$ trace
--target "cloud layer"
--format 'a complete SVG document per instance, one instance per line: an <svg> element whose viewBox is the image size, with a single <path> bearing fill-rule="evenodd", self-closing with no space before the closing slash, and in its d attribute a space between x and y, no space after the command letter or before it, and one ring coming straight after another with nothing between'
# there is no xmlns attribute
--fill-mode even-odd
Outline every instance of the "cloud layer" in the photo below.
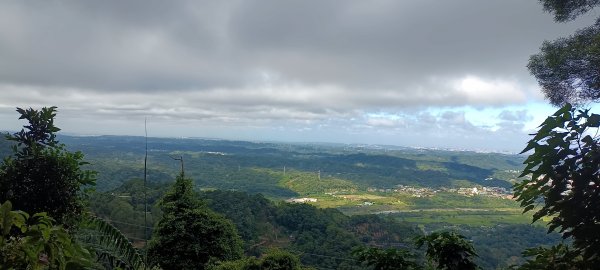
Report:
<svg viewBox="0 0 600 270"><path fill-rule="evenodd" d="M536 1L508 0L491 2L471 0L445 1L359 1L315 1L240 1L57 1L36 2L20 1L2 1L0 8L0 113L6 113L16 106L56 105L73 118L87 117L96 121L137 119L146 116L173 122L270 128L299 126L314 128L320 125L346 124L356 118L369 127L413 126L420 121L429 121L424 113L428 108L493 107L520 105L541 100L535 82L528 74L525 67L529 54L535 53L543 40L559 37L591 22L593 18L585 18L572 24L555 24ZM468 119L459 115L440 115L458 127L467 128ZM409 115L417 121L369 116L377 113ZM115 126L113 133L120 133L121 126Z"/></svg>

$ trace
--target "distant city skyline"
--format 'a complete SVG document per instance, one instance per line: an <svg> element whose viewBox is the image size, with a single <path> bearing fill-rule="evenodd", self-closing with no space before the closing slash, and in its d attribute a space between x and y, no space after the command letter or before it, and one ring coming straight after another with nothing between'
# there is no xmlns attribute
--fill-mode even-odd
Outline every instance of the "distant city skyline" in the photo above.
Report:
<svg viewBox="0 0 600 270"><path fill-rule="evenodd" d="M544 99L535 80L526 69L529 56L537 52L543 41L570 35L576 30L592 24L596 18L593 12L570 23L555 23L538 2L517 0L493 1L460 0L454 1L295 1L111 1L89 2L60 0L43 2L5 1L0 3L0 122L2 129L17 130L22 126L14 107L58 106L56 123L66 134L121 135L144 136L144 118L148 119L149 135L155 137L204 137L257 141L352 143L519 152L541 121L555 110Z"/></svg>

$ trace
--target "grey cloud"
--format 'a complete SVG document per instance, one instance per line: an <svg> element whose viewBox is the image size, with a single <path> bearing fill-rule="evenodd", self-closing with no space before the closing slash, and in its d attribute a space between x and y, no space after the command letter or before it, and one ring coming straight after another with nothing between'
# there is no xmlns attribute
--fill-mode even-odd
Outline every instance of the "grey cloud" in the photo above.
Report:
<svg viewBox="0 0 600 270"><path fill-rule="evenodd" d="M535 1L525 2L516 0L487 2L465 0L449 2L429 1L382 1L368 2L360 1L135 1L55 1L35 2L13 1L3 2L1 9L0 46L0 80L5 83L47 85L94 89L99 91L202 90L218 87L243 88L261 70L277 72L287 79L309 85L334 84L350 91L371 91L382 89L410 95L417 86L425 87L432 95L452 91L446 87L425 82L433 77L447 79L473 74L490 77L528 77L524 67L528 55L535 51L543 39L552 38L572 30L574 26L552 25L550 16L542 14L541 8ZM445 99L451 104L462 99L451 93L453 99Z"/></svg>
<svg viewBox="0 0 600 270"><path fill-rule="evenodd" d="M536 1L509 0L497 1L460 0L454 1L329 0L277 1L232 0L224 1L116 1L0 1L0 109L18 106L35 107L55 105L75 118L100 119L107 116L117 122L149 116L164 122L222 123L247 127L273 124L306 127L303 123L320 123L351 132L350 126L369 127L368 123L348 119L364 119L364 115L375 112L416 111L395 122L380 120L370 122L384 129L407 128L477 134L486 134L458 113L438 115L421 112L425 107L496 106L525 102L538 97L530 93L536 84L526 71L525 64L529 55L536 52L542 41L565 35L594 21L590 17L568 24L555 24ZM512 111L499 115L507 129L515 130L525 117ZM480 80L463 81L471 76ZM0 118L6 118L2 109Z"/></svg>
<svg viewBox="0 0 600 270"><path fill-rule="evenodd" d="M181 2L175 3L160 1L139 1L134 4L117 1L86 2L74 1L50 1L30 3L15 1L4 3L0 11L0 45L0 57L4 60L0 66L0 80L7 83L46 85L92 89L100 91L125 90L146 91L156 89L164 90L226 86L239 75L217 51L222 47L219 28L210 28L221 23L213 16L209 16L211 9L207 6Z"/></svg>
<svg viewBox="0 0 600 270"><path fill-rule="evenodd" d="M361 1L347 1L342 5L333 1L320 1L318 9L311 1L302 1L295 5L279 1L246 1L244 6L233 17L232 29L237 41L258 54L264 64L291 76L297 76L302 80L321 82L339 81L339 77L352 86L392 88L407 92L406 82L421 82L430 76L445 77L462 76L466 73L478 73L484 76L513 76L515 70L521 70L521 77L528 77L524 67L529 54L536 51L542 39L555 38L557 29L564 30L568 27L547 27L552 24L549 16L544 15L536 2L510 1L481 2L475 1L454 1L450 2L428 1L409 2L405 1L379 1L374 3Z"/></svg>

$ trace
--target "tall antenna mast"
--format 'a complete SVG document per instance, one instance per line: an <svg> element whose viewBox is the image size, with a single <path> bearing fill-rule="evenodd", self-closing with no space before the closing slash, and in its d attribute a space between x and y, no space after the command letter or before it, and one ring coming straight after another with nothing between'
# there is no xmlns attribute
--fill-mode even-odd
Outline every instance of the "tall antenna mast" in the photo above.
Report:
<svg viewBox="0 0 600 270"><path fill-rule="evenodd" d="M147 217L148 208L147 207L147 167L148 147L148 143L147 122L147 118L145 117L144 125L145 133L145 148L144 169L144 221L144 238L147 244L148 238ZM146 258L145 266L146 268L147 262L147 255L146 253L145 260Z"/></svg>

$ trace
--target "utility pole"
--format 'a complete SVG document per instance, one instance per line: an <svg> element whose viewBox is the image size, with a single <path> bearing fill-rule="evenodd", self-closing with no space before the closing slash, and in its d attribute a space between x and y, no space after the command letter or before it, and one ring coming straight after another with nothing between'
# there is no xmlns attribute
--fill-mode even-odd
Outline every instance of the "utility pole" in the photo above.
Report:
<svg viewBox="0 0 600 270"><path fill-rule="evenodd" d="M177 158L170 156L173 160L175 160L180 161L181 165L181 174L182 178L186 178L184 176L184 163L183 156L181 156L178 158Z"/></svg>

